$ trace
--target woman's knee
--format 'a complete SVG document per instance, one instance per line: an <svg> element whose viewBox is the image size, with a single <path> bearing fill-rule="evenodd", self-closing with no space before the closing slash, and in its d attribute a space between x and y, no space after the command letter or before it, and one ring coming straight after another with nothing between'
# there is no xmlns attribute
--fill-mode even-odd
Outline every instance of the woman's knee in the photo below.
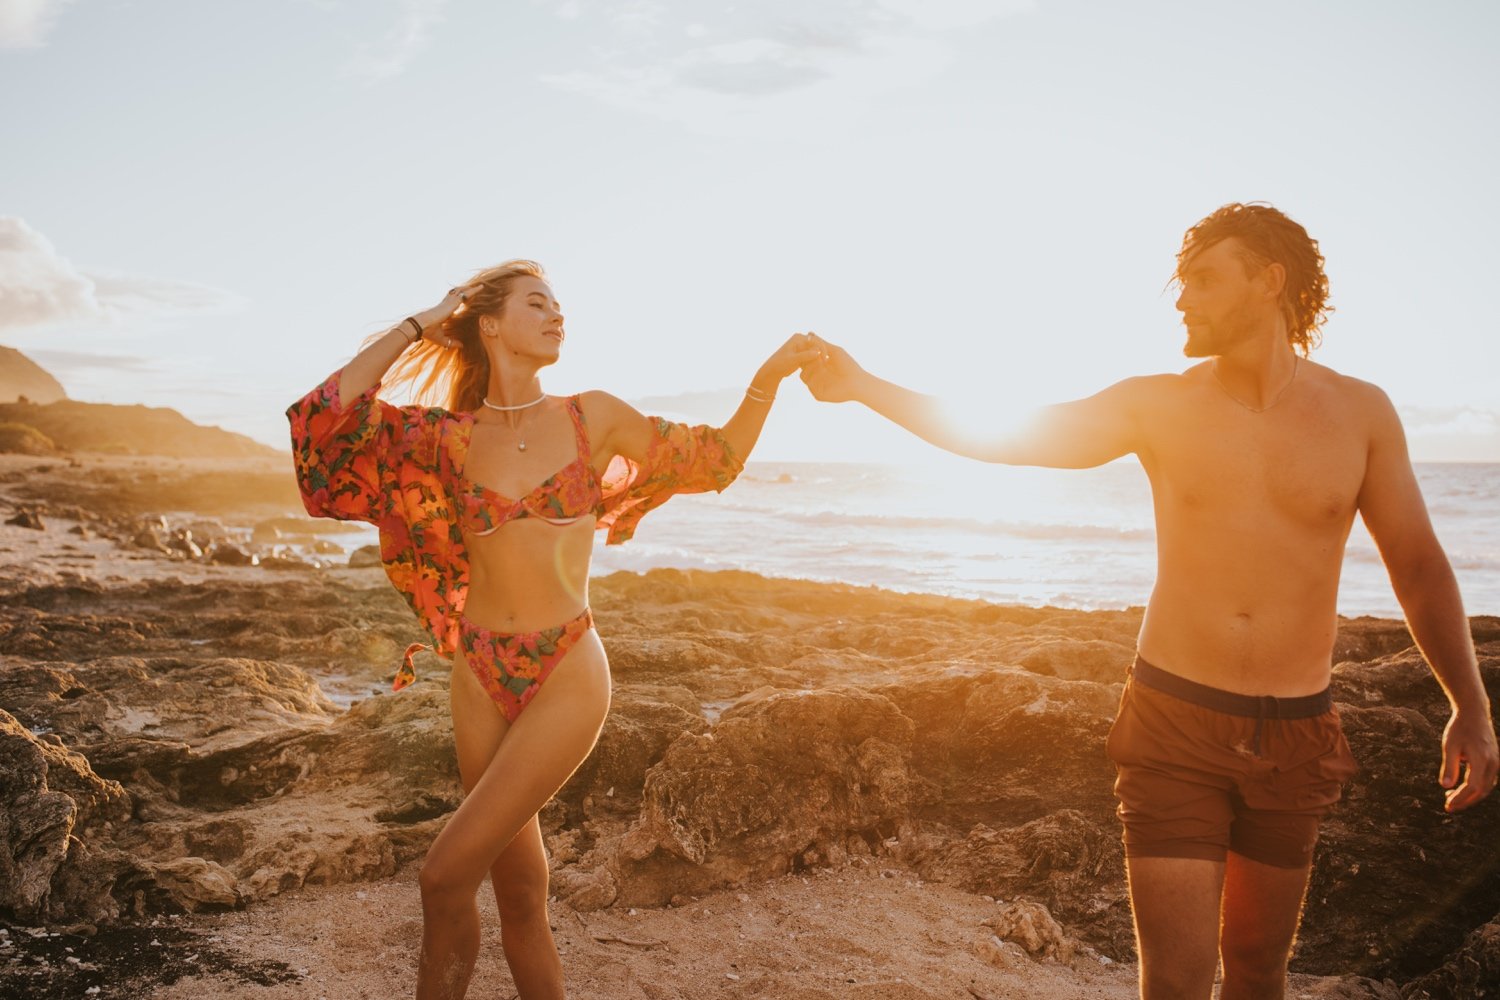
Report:
<svg viewBox="0 0 1500 1000"><path fill-rule="evenodd" d="M442 859L430 857L424 861L418 875L418 883L424 906L471 903L479 885L465 877Z"/></svg>
<svg viewBox="0 0 1500 1000"><path fill-rule="evenodd" d="M541 865L492 875L497 904L502 920L523 921L545 914L549 889L549 877L546 865Z"/></svg>

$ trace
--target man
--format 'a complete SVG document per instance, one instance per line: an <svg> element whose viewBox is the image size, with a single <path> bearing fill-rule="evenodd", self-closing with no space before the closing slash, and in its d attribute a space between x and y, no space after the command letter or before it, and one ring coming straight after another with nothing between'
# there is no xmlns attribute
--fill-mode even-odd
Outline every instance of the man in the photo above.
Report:
<svg viewBox="0 0 1500 1000"><path fill-rule="evenodd" d="M1480 801L1497 783L1496 739L1455 577L1433 531L1410 464L1400 421L1383 391L1308 360L1328 308L1322 255L1303 227L1266 204L1229 204L1189 229L1177 259L1178 306L1187 329L1186 355L1207 359L1182 373L1126 379L1089 398L1046 408L1021 433L987 434L951 421L938 401L870 375L841 349L823 341L824 360L804 370L804 382L823 401L857 400L936 446L986 462L1066 468L1092 467L1135 453L1150 478L1157 516L1158 574L1138 639L1138 653L1107 748L1115 766L1144 998L1209 997L1221 958L1224 999L1281 997L1319 825L1354 768L1328 693L1343 545L1358 511L1381 552L1414 638L1452 704L1439 776L1450 812Z"/></svg>

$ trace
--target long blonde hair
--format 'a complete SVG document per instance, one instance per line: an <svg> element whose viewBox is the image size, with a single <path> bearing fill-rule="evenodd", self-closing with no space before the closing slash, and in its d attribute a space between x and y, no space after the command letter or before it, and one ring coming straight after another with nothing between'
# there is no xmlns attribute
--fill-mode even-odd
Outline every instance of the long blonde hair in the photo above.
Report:
<svg viewBox="0 0 1500 1000"><path fill-rule="evenodd" d="M541 264L531 260L515 259L478 272L467 284L480 286L471 293L464 306L441 324L442 333L457 345L448 348L425 338L398 359L382 382L387 387L411 385L413 401L420 405L444 405L452 412L468 412L478 408L488 388L490 365L479 330L479 316L500 312L517 278L529 276L545 280L546 276Z"/></svg>

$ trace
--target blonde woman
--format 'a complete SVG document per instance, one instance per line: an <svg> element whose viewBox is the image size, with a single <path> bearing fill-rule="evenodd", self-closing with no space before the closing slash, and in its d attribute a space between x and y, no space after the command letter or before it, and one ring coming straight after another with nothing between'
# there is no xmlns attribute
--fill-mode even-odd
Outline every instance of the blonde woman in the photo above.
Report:
<svg viewBox="0 0 1500 1000"><path fill-rule="evenodd" d="M558 360L565 336L562 310L539 264L517 259L492 268L374 340L349 363L289 409L297 478L308 513L378 524L385 572L422 622L435 651L451 659L451 707L458 763L466 797L431 846L419 876L424 922L416 995L421 1000L463 997L481 944L476 892L489 874L500 913L504 953L521 1000L563 998L563 972L547 921L548 866L536 814L591 752L610 703L610 668L587 605L588 572L595 530L604 529L611 544L629 539L641 517L676 493L721 491L733 481L756 443L780 382L819 354L807 336L795 334L758 369L734 415L719 429L646 417L615 396L596 390L565 398L544 393L538 372ZM446 407L394 406L375 398L383 380L416 385L419 398L446 400ZM396 677L397 690L415 680L411 647Z"/></svg>

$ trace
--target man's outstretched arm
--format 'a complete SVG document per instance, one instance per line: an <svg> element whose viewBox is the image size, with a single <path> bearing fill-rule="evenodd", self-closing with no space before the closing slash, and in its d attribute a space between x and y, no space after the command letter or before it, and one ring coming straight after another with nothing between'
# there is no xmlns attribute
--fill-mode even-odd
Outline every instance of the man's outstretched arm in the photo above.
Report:
<svg viewBox="0 0 1500 1000"><path fill-rule="evenodd" d="M1500 764L1489 699L1482 683L1469 627L1452 568L1434 532L1409 460L1404 433L1394 409L1384 394L1370 386L1373 428L1365 478L1358 500L1360 512L1382 556L1411 633L1450 702L1453 711L1444 732L1439 782L1446 791L1446 811L1457 812L1479 802L1495 787Z"/></svg>
<svg viewBox="0 0 1500 1000"><path fill-rule="evenodd" d="M826 359L804 367L801 377L815 397L826 402L857 401L933 445L962 456L992 463L1087 469L1137 451L1139 406L1144 379L1128 379L1085 399L1044 407L1019 420L1004 414L998 405L987 411L982 402L960 408L877 377L862 369L845 350L818 338Z"/></svg>

